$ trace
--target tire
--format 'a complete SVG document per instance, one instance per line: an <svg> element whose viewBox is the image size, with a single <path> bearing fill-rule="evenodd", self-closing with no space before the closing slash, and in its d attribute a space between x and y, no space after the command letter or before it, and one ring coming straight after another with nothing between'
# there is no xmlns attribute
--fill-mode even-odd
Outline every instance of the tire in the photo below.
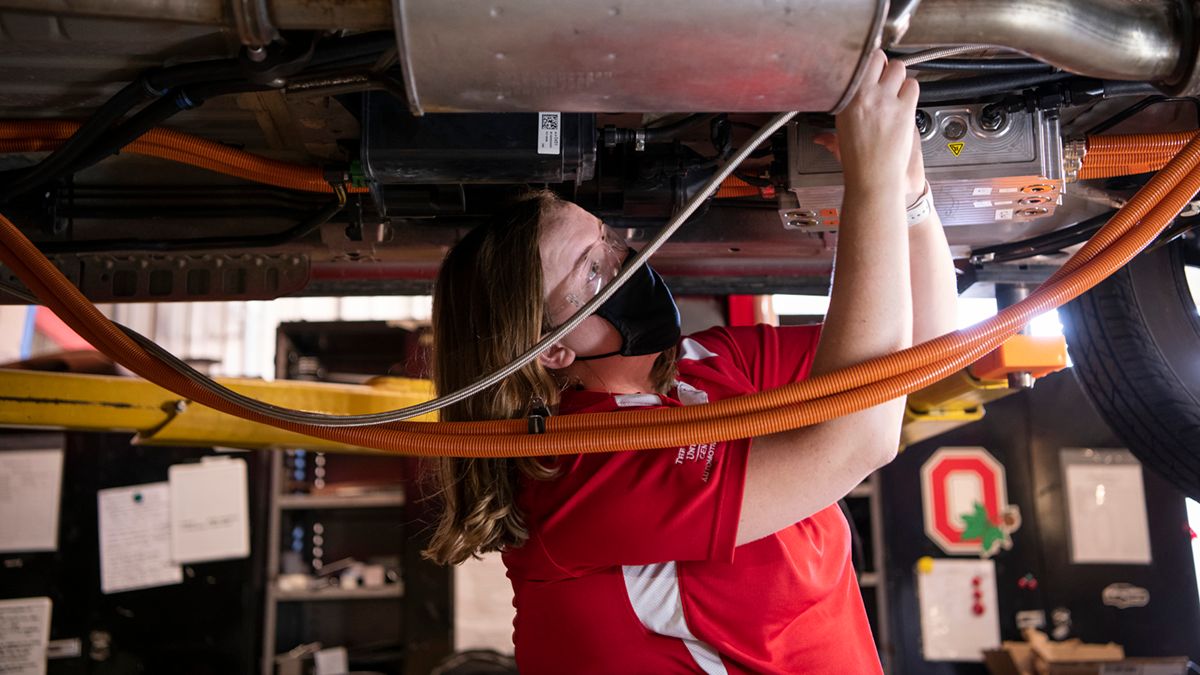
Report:
<svg viewBox="0 0 1200 675"><path fill-rule="evenodd" d="M1118 437L1148 467L1174 483L1188 496L1200 500L1200 318L1185 276L1185 257L1194 243L1180 242L1143 254L1104 282L1065 306L1061 315L1076 376L1084 391Z"/></svg>

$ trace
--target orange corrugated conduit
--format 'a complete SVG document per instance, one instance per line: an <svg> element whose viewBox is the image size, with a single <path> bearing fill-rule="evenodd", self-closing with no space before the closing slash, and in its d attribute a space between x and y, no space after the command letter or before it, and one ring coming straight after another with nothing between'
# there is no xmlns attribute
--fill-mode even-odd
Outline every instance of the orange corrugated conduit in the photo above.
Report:
<svg viewBox="0 0 1200 675"><path fill-rule="evenodd" d="M333 193L333 188L326 180L320 168L273 160L223 145L219 143L166 128L154 128L124 147L124 151L191 165L251 181L299 191ZM28 152L47 151L55 149L78 129L80 123L69 121L33 120L31 121L0 121L0 152ZM346 186L347 192L366 192L368 188Z"/></svg>
<svg viewBox="0 0 1200 675"><path fill-rule="evenodd" d="M1182 148L1196 136L1197 131L1145 134L1120 134L1089 136L1086 140L1086 151L1078 176L1079 181L1145 173L1160 170Z"/></svg>
<svg viewBox="0 0 1200 675"><path fill-rule="evenodd" d="M418 455L448 455L482 457L543 455L668 447L762 435L813 424L871 406L915 390L969 364L1004 341L1033 316L1074 298L1117 269L1149 243L1200 188L1200 142L1192 142L1139 192L1096 236L1031 296L981 324L893 354L778 389L701 406L665 410L561 416L549 420L547 434L528 436L524 420L461 423L393 423L374 427L334 428L275 421L218 398L150 355L99 313L7 219L0 217L0 257L41 300L96 347L136 373L192 400L233 415L293 431L367 448ZM240 152L206 141L193 146L209 156L214 149ZM21 132L61 136L62 129L49 126ZM11 130L0 123L0 138L31 143L31 139L12 138ZM178 150L179 138L157 138ZM256 169L271 161L251 156ZM1146 145L1131 144L1134 151Z"/></svg>
<svg viewBox="0 0 1200 675"><path fill-rule="evenodd" d="M152 357L112 324L64 278L8 220L0 218L0 257L45 303L86 339L134 372L190 399L228 413L289 430L369 448L418 455L447 455L481 457L542 455L667 447L761 435L817 423L883 402L922 387L968 364L1003 341L1032 316L1077 296L1123 265L1155 237L1200 188L1200 142L1193 142L1143 188L1095 237L1034 294L990 320L904 351L768 392L692 408L554 417L549 421L547 434L526 435L524 421L443 424L399 423L363 428L332 428L273 421L214 396Z"/></svg>

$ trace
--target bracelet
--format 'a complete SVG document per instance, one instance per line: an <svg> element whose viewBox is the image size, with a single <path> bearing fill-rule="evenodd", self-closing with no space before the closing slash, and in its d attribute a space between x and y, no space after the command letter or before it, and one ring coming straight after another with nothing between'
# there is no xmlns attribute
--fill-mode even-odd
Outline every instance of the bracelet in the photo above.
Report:
<svg viewBox="0 0 1200 675"><path fill-rule="evenodd" d="M907 222L910 227L914 226L925 220L932 214L934 206L929 182L926 180L923 191L916 201L906 208L906 216Z"/></svg>

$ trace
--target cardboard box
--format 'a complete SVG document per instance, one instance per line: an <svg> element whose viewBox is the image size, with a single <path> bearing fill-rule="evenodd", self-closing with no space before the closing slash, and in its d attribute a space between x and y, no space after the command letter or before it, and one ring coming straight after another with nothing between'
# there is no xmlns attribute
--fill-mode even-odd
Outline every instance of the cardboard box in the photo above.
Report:
<svg viewBox="0 0 1200 675"><path fill-rule="evenodd" d="M1034 675L1034 657L1032 648L1027 642L1020 642L1004 641L1001 649L984 651L984 658L985 664L991 675Z"/></svg>
<svg viewBox="0 0 1200 675"><path fill-rule="evenodd" d="M1053 642L1037 630L1026 630L1025 635L1028 642L1004 642L1001 649L986 651L983 656L990 675L1187 675L1189 660L1185 657L1125 659L1123 647L1114 643L1102 644L1087 644L1077 640Z"/></svg>

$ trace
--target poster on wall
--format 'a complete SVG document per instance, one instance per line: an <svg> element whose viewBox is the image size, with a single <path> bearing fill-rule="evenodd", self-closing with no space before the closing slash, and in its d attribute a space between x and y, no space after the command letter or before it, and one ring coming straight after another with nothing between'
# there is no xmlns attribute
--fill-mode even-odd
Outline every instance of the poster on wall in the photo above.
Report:
<svg viewBox="0 0 1200 675"><path fill-rule="evenodd" d="M44 675L47 671L47 649L50 634L52 603L49 597L28 598L0 600L0 673L7 675Z"/></svg>
<svg viewBox="0 0 1200 675"><path fill-rule="evenodd" d="M183 579L182 567L170 560L169 484L165 482L104 489L97 491L101 589L104 594L182 583Z"/></svg>
<svg viewBox="0 0 1200 675"><path fill-rule="evenodd" d="M984 650L1000 648L1000 635L995 565L993 560L978 560L922 558L917 565L917 581L921 628L923 658L927 661L959 661L982 662Z"/></svg>
<svg viewBox="0 0 1200 675"><path fill-rule="evenodd" d="M20 552L53 551L57 549L60 501L64 454L62 449L39 449L35 450L17 450L0 452L0 513L5 514L0 520L0 552Z"/></svg>
<svg viewBox="0 0 1200 675"><path fill-rule="evenodd" d="M174 563L190 563L248 557L250 548L247 464L244 459L221 456L206 458L199 464L173 464L168 471L170 491L170 539L172 559Z"/></svg>
<svg viewBox="0 0 1200 675"><path fill-rule="evenodd" d="M1129 451L1120 449L1065 448L1060 453L1064 478L1064 491L1067 503L1072 562L1078 564L1130 564L1147 565L1152 563L1148 521L1141 464Z"/></svg>
<svg viewBox="0 0 1200 675"><path fill-rule="evenodd" d="M989 557L1012 547L1012 534L1021 526L1019 507L1008 503L1004 467L983 447L944 447L934 452L921 468L923 518L926 535L947 554Z"/></svg>

